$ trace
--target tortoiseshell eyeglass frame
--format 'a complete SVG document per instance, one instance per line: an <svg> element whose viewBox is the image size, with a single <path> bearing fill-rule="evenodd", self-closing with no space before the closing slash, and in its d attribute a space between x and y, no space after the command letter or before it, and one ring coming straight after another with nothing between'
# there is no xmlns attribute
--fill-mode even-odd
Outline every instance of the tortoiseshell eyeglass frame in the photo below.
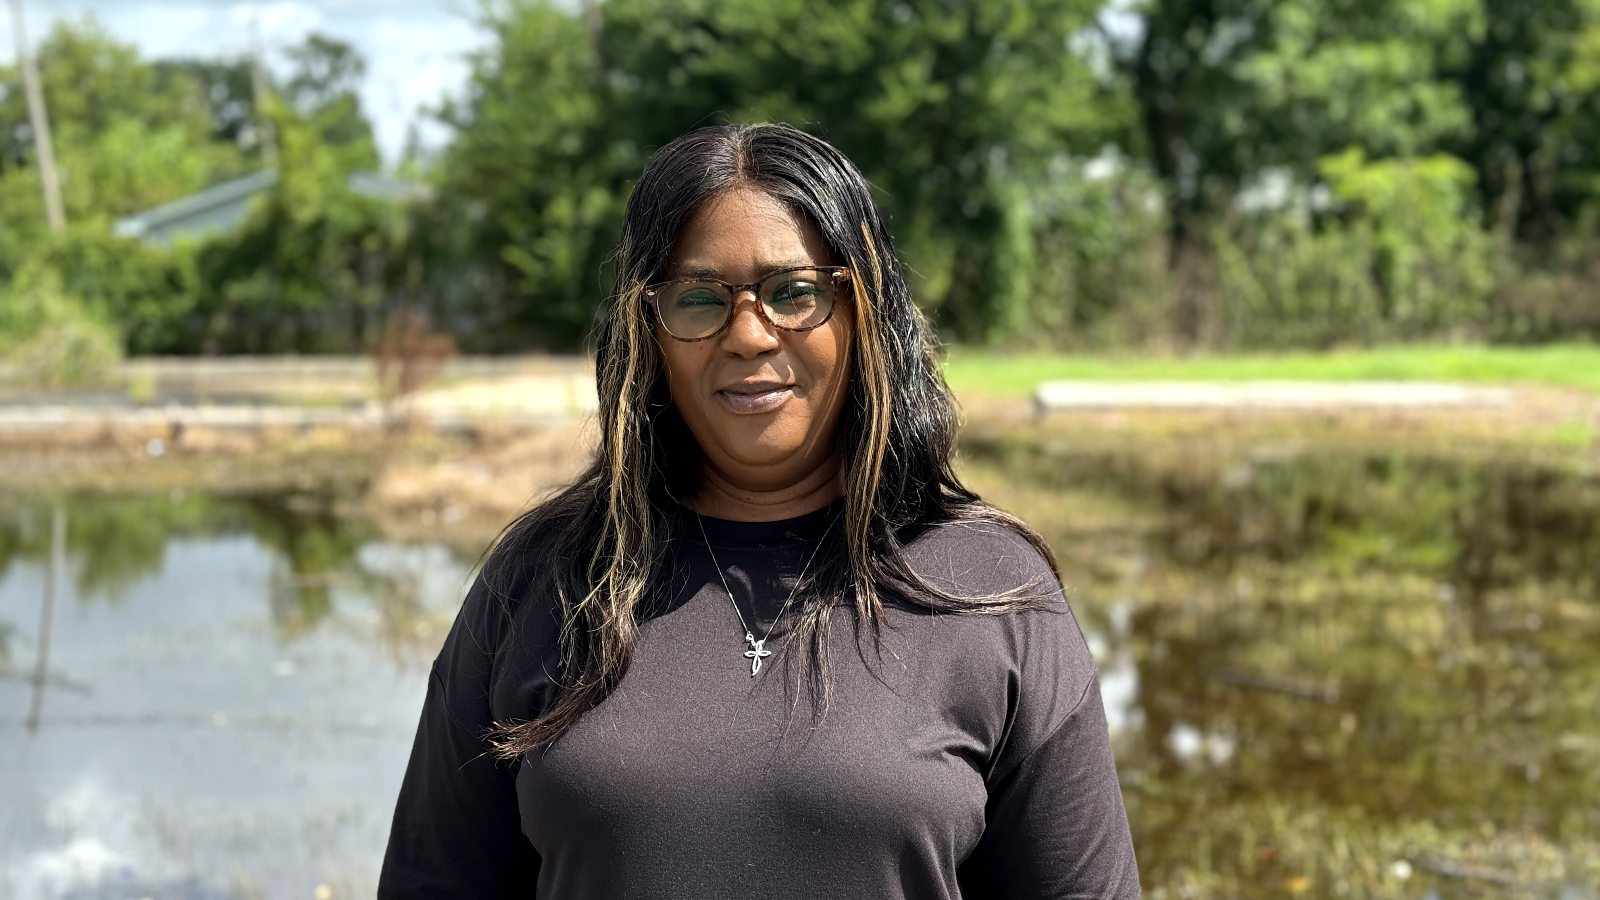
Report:
<svg viewBox="0 0 1600 900"><path fill-rule="evenodd" d="M715 338L727 329L738 306L736 297L747 291L754 293L756 314L767 324L781 330L797 333L809 332L829 322L837 308L841 292L853 280L850 268L838 266L798 266L772 271L756 282L736 285L710 278L683 278L648 284L643 288L643 296L663 331L676 340L683 342L698 342ZM833 304L822 320L810 325L794 328L778 324L769 316L761 299L761 286L772 279L798 271L811 271L831 276L835 293ZM672 333L666 326L659 307L662 291L679 284L702 284L719 286L728 291L731 301L724 322L712 333L699 337L684 338Z"/></svg>

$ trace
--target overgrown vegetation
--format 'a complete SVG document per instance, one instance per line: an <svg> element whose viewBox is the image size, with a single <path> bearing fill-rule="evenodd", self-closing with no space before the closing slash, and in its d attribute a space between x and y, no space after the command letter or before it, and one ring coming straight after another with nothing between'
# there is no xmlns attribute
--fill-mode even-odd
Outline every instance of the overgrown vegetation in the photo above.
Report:
<svg viewBox="0 0 1600 900"><path fill-rule="evenodd" d="M67 229L52 235L47 228L18 73L0 69L0 130L11 142L0 156L0 292L10 310L0 314L12 343L25 339L17 323L35 282L46 283L82 320L110 326L122 350L135 354L348 350L362 347L375 336L384 304L402 282L409 251L409 210L357 195L348 187L351 174L379 166L370 128L354 92L365 65L347 45L315 35L289 53L295 68L257 107L248 64L142 60L90 20L58 25L40 47L39 59L62 175ZM257 200L241 228L216 236L181 237L171 246L113 234L114 221L271 165L280 173L275 185Z"/></svg>
<svg viewBox="0 0 1600 900"><path fill-rule="evenodd" d="M351 192L348 175L378 162L353 87L363 68L348 46L315 36L290 54L292 67L257 110L246 65L210 61L142 61L91 22L58 26L39 53L67 186L68 233L47 236L16 72L0 70L0 133L16 137L0 164L0 280L13 281L28 265L51 267L87 314L114 327L129 353L370 350L388 314L420 307L468 352L575 347L607 289L606 263L630 185L655 147L708 122L786 121L828 137L858 162L878 188L923 302L947 339L1016 349L1314 348L1425 340L1531 343L1600 334L1600 203L1600 8L1588 0L1157 0L1135 5L1092 0L611 0L588 4L502 0L479 11L492 40L474 59L468 89L436 112L455 137L435 158L408 160L406 173L433 185L432 199L385 204ZM264 166L274 146L281 179L241 231L210 240L155 248L109 235L111 220Z"/></svg>

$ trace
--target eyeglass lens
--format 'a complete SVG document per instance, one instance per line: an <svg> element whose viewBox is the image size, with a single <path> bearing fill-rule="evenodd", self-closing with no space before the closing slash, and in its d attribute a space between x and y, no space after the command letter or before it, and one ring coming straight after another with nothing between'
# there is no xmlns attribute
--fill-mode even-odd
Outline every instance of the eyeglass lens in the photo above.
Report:
<svg viewBox="0 0 1600 900"><path fill-rule="evenodd" d="M833 273L826 270L796 270L772 274L758 284L758 297L767 319L780 328L798 330L814 327L827 319L833 308L837 292ZM716 282L680 282L664 286L658 295L657 306L662 325L670 335L682 339L697 339L711 336L721 330L731 318L735 298L727 286Z"/></svg>

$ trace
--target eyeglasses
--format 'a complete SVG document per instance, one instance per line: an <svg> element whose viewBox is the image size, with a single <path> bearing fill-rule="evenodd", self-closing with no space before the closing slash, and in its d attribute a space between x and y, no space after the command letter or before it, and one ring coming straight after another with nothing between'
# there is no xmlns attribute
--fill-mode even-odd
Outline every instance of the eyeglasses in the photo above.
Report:
<svg viewBox="0 0 1600 900"><path fill-rule="evenodd" d="M795 267L772 272L755 283L735 285L711 279L682 279L651 284L644 287L644 297L651 305L662 328L673 338L687 342L705 340L720 334L732 320L738 296L747 291L755 292L757 314L768 324L791 332L805 332L824 325L832 315L838 295L846 288L852 274L846 267Z"/></svg>

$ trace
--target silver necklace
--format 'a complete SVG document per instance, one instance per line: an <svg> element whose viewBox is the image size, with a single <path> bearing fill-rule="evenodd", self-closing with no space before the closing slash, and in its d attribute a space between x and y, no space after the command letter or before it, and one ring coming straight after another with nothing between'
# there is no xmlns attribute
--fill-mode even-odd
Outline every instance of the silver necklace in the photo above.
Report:
<svg viewBox="0 0 1600 900"><path fill-rule="evenodd" d="M771 656L771 651L765 648L766 643L792 603L811 564L820 550L836 519L832 517L812 553L803 567L797 580L772 624L761 639L756 639L752 630L744 619L713 550L704 526L703 517L696 511L696 518L708 551L741 627L745 632L744 639L748 646L743 655L751 661L751 678L755 677L761 669L765 658Z"/></svg>

